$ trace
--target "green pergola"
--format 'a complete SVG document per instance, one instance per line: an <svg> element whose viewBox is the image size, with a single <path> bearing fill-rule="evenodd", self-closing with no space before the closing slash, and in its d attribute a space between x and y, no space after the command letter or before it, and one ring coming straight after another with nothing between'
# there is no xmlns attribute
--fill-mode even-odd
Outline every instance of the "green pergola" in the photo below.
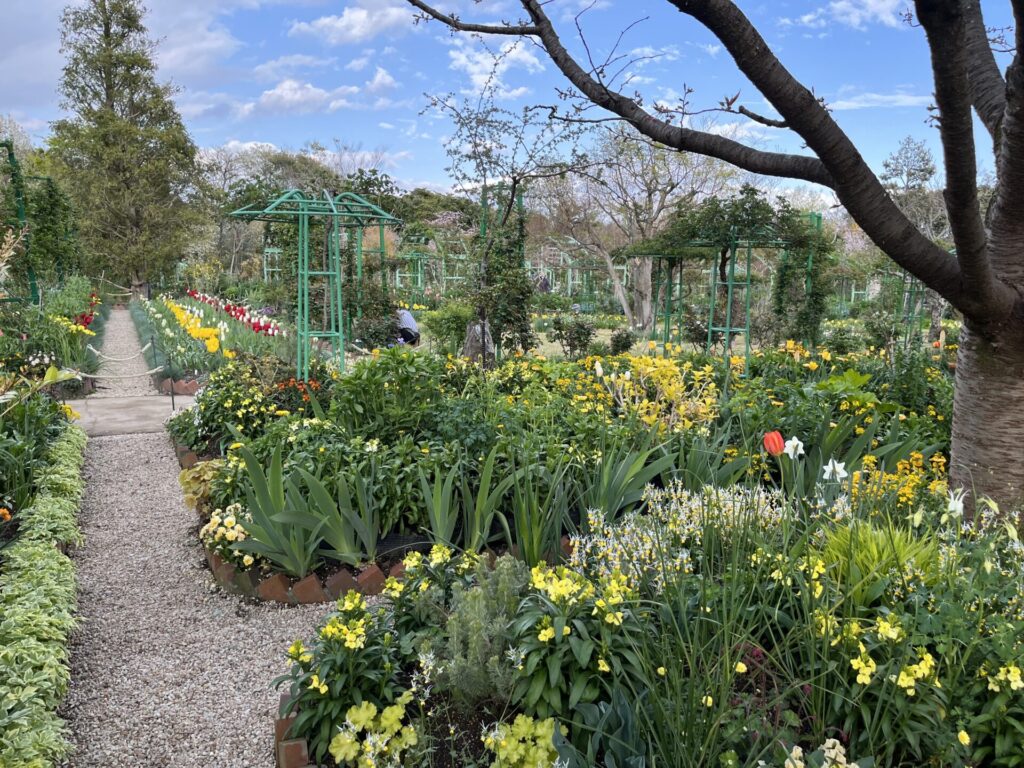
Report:
<svg viewBox="0 0 1024 768"><path fill-rule="evenodd" d="M343 268L341 255L343 244L351 248L355 262L355 277L357 302L361 298L364 248L367 230L376 230L376 245L365 252L380 254L382 259L386 252L385 227L399 225L399 220L354 193L333 194L325 190L320 196L312 196L292 188L264 205L250 205L232 212L232 216L267 222L296 224L298 229L297 255L296 376L307 381L314 342L329 339L333 356L340 369L344 368L345 329L347 318L343 304ZM313 328L310 319L310 282L321 277L327 281L323 323L321 329ZM311 266L310 251L310 225L318 221L324 222L326 247L320 267Z"/></svg>

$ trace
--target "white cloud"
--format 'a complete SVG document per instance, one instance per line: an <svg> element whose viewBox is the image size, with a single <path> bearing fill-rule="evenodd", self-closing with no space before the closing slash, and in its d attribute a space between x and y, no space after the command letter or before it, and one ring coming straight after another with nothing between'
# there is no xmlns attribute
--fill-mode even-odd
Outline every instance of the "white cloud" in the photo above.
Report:
<svg viewBox="0 0 1024 768"><path fill-rule="evenodd" d="M342 86L331 91L320 88L309 83L290 78L281 81L272 89L264 91L255 103L246 105L246 114L254 110L272 113L306 114L326 109L332 111L351 105L346 98L359 92L359 88L354 86Z"/></svg>
<svg viewBox="0 0 1024 768"><path fill-rule="evenodd" d="M396 125L386 122L379 122L378 127L385 130L391 130L395 129Z"/></svg>
<svg viewBox="0 0 1024 768"><path fill-rule="evenodd" d="M891 27L898 27L901 23L901 17L900 13L907 4L906 0L833 0L829 5L829 12L835 20L852 27L862 28L868 23L876 22Z"/></svg>
<svg viewBox="0 0 1024 768"><path fill-rule="evenodd" d="M221 92L212 92L186 89L175 96L175 102L181 116L187 120L204 119L235 119L246 116L252 111L252 105L242 103L237 97Z"/></svg>
<svg viewBox="0 0 1024 768"><path fill-rule="evenodd" d="M650 46L643 46L632 49L628 54L632 61L632 67L638 70L646 66L659 61L669 62L678 60L680 56L679 47L672 45L657 48Z"/></svg>
<svg viewBox="0 0 1024 768"><path fill-rule="evenodd" d="M822 29L835 22L858 29L864 29L868 24L877 23L894 28L900 27L902 20L902 13L908 4L907 0L832 0L826 5L797 17L779 19L779 24L787 27L796 26L814 29Z"/></svg>
<svg viewBox="0 0 1024 768"><path fill-rule="evenodd" d="M723 48L723 46L719 44L697 44L697 47L711 57L715 57Z"/></svg>
<svg viewBox="0 0 1024 768"><path fill-rule="evenodd" d="M834 111L853 110L868 108L921 107L929 105L933 100L931 96L924 96L905 93L898 93L884 94L869 92L865 92L853 96L842 98L828 105Z"/></svg>
<svg viewBox="0 0 1024 768"><path fill-rule="evenodd" d="M398 82L382 67L377 66L374 77L365 84L365 90L369 93L376 93L394 88Z"/></svg>
<svg viewBox="0 0 1024 768"><path fill-rule="evenodd" d="M220 147L226 152L234 154L251 151L273 151L277 149L276 145L268 142L254 141L240 141L236 139L231 139Z"/></svg>
<svg viewBox="0 0 1024 768"><path fill-rule="evenodd" d="M350 61L344 68L351 71L361 71L369 65L370 61L370 56L361 56Z"/></svg>
<svg viewBox="0 0 1024 768"><path fill-rule="evenodd" d="M279 57L254 67L253 72L259 79L270 80L277 80L303 70L325 67L334 63L337 59L319 57L303 54L293 54Z"/></svg>
<svg viewBox="0 0 1024 768"><path fill-rule="evenodd" d="M413 14L409 5L388 0L357 0L356 4L344 8L340 15L324 16L309 22L293 22L288 35L313 35L332 45L342 45L366 41L386 32L394 31L404 27L413 28Z"/></svg>
<svg viewBox="0 0 1024 768"><path fill-rule="evenodd" d="M500 99L515 99L529 92L529 88L525 86L510 88L504 81L504 77L511 69L523 69L532 74L541 72L544 68L537 56L520 41L508 42L502 45L497 54L485 47L475 46L464 38L455 38L453 46L449 51L450 69L466 73L469 77L472 87L461 91L465 94L474 95L479 93L486 87L493 85L495 96Z"/></svg>

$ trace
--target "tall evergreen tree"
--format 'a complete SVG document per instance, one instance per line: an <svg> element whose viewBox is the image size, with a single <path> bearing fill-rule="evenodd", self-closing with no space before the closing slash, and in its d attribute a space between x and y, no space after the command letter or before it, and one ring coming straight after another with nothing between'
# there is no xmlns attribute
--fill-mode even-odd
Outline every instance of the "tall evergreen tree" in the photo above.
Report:
<svg viewBox="0 0 1024 768"><path fill-rule="evenodd" d="M72 115L54 123L51 147L67 179L80 216L80 234L89 265L136 285L168 272L180 255L188 231L189 209L186 199L194 177L196 151L172 100L173 86L158 82L153 55L155 46L143 23L145 9L138 0L89 0L84 5L67 6L62 19L62 50L67 58L60 87L64 106Z"/></svg>

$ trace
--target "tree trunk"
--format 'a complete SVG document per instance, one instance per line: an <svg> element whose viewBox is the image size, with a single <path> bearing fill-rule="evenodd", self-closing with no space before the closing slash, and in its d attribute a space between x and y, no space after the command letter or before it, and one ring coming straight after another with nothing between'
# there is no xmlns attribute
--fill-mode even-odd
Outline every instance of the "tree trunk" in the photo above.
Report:
<svg viewBox="0 0 1024 768"><path fill-rule="evenodd" d="M998 501L1004 511L1024 501L1024 337L1024 333L1017 329L1015 339L1002 339L995 345L982 338L965 322L960 335L957 364L952 435L951 487L962 487L975 499L987 496Z"/></svg>
<svg viewBox="0 0 1024 768"><path fill-rule="evenodd" d="M634 321L639 329L643 331L649 331L653 324L652 277L653 258L645 257L630 259L631 284Z"/></svg>
<svg viewBox="0 0 1024 768"><path fill-rule="evenodd" d="M939 340L942 329L942 320L946 305L945 300L937 293L929 289L926 294L925 305L929 309L930 319L928 338L929 343L933 343Z"/></svg>

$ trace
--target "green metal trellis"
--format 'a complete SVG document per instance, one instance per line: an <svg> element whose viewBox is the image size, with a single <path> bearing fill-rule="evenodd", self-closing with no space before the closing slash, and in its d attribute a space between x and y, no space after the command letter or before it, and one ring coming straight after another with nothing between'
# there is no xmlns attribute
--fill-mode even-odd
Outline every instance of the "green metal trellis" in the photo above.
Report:
<svg viewBox="0 0 1024 768"><path fill-rule="evenodd" d="M280 257L283 249L277 247L265 246L263 252L263 257L262 261L263 269L263 277L264 283L269 283L277 279L281 271L280 264Z"/></svg>
<svg viewBox="0 0 1024 768"><path fill-rule="evenodd" d="M298 290L296 321L296 376L302 380L308 380L313 346L323 340L330 341L333 358L339 367L344 368L345 327L349 319L343 305L343 286L344 274L341 254L343 246L351 247L355 258L357 302L361 297L362 285L364 231L377 228L379 246L367 252L385 254L385 227L397 225L399 220L354 193L333 194L325 190L320 197L313 197L293 188L263 206L251 205L235 211L230 215L260 221L296 223L298 230ZM310 286L318 277L326 280L324 317L321 329L312 328L310 315ZM310 261L310 226L316 221L324 221L326 236L323 268L312 268Z"/></svg>
<svg viewBox="0 0 1024 768"><path fill-rule="evenodd" d="M22 235L23 254L27 262L27 275L29 286L29 295L27 299L31 304L39 304L40 296L36 276L29 257L30 253L30 233L27 228L25 189L25 181L15 154L13 140L0 140L0 147L5 148L7 153L7 162L10 169L11 183L15 202L17 225ZM26 301L25 297L12 297L0 298L0 302L9 302Z"/></svg>

